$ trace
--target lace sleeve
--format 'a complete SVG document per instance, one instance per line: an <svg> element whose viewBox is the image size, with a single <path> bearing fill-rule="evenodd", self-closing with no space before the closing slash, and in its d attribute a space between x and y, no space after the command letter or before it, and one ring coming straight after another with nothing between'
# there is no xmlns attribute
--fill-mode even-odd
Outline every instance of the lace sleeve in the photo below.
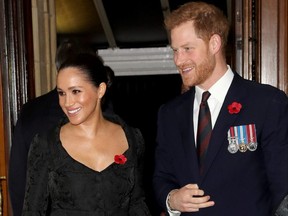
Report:
<svg viewBox="0 0 288 216"><path fill-rule="evenodd" d="M145 144L143 136L141 132L137 127L136 129L134 129L135 142L137 151L137 155L140 160L143 159L145 151Z"/></svg>
<svg viewBox="0 0 288 216"><path fill-rule="evenodd" d="M134 188L132 194L131 202L130 206L129 215L134 216L149 216L151 215L147 205L146 206L145 199L145 195L143 187L143 183L144 161L145 143L141 131L138 129L133 129L132 135L133 139L133 143L136 147L137 160L135 160L137 164L136 163L135 170L135 183Z"/></svg>
<svg viewBox="0 0 288 216"><path fill-rule="evenodd" d="M48 157L49 155L47 146L47 142L36 135L32 141L28 156L27 175L24 204L23 207L22 216L39 215L46 215L46 211L47 209L49 196L48 195Z"/></svg>

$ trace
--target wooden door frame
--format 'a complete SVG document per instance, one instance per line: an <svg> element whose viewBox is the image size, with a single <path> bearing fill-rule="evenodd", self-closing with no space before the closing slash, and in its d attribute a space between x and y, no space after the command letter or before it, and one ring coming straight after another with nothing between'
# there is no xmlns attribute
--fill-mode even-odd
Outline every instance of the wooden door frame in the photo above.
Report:
<svg viewBox="0 0 288 216"><path fill-rule="evenodd" d="M12 132L17 120L19 112L22 106L28 99L28 97L33 97L34 92L33 49L32 29L31 12L31 0L2 0L0 3L0 25L0 46L1 50L0 55L0 133L0 176L2 176L6 179L0 182L2 189L2 215L5 216L12 215L12 212L9 198L7 177L8 179L8 167Z"/></svg>
<svg viewBox="0 0 288 216"><path fill-rule="evenodd" d="M287 61L288 57L288 4L287 0L242 0L242 11L238 10L242 15L240 24L242 28L236 28L235 35L240 34L242 38L241 42L242 52L240 59L241 59L241 70L239 72L243 77L260 83L269 84L282 90L288 94L288 65Z"/></svg>
<svg viewBox="0 0 288 216"><path fill-rule="evenodd" d="M257 55L259 60L258 63L258 71L257 78L261 83L265 83L270 84L284 91L288 94L288 65L287 61L288 57L288 34L287 36L288 28L288 4L287 0L260 0L258 7L258 20L257 20L259 28L258 29L258 46Z"/></svg>
<svg viewBox="0 0 288 216"><path fill-rule="evenodd" d="M1 87L0 94L0 105L1 109L0 118L0 166L0 194L1 198L0 209L0 215L6 216L11 215L8 213L11 213L8 191L8 185L7 181L8 177L8 168L9 154L9 150L5 144L7 141L8 136L6 134L5 126L5 122L4 109L2 89L3 89L2 82L3 84L2 73L2 68L0 68L0 89Z"/></svg>
<svg viewBox="0 0 288 216"><path fill-rule="evenodd" d="M8 24L9 11L7 10L8 6L7 1L1 1L0 6L0 11L5 13L1 13L0 24L0 34L4 36L0 38L0 45L1 49L0 56L1 61L0 62L1 66L0 71L1 72L0 79L0 106L0 152L0 176L3 180L0 180L1 188L1 211L2 215L6 216L11 215L10 205L9 201L8 184L7 182L8 176L9 148L8 149L7 144L12 140L9 140L10 134L11 123L10 112L8 104L7 97L9 94L8 79L9 81L8 74L9 74L8 70L9 66L8 49L8 37L9 33Z"/></svg>

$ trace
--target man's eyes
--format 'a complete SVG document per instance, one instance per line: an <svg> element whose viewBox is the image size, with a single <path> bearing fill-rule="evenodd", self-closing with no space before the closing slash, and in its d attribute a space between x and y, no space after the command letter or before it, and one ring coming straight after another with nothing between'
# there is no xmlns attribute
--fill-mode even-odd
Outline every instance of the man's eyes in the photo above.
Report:
<svg viewBox="0 0 288 216"><path fill-rule="evenodd" d="M177 49L173 49L171 50L175 53L181 52L181 50L187 52L193 50L193 48L191 47L183 47L185 48Z"/></svg>

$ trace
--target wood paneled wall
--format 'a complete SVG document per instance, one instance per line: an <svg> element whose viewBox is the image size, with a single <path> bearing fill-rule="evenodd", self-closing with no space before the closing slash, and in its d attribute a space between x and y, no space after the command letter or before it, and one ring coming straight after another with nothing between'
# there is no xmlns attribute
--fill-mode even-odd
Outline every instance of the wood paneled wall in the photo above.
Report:
<svg viewBox="0 0 288 216"><path fill-rule="evenodd" d="M288 57L287 53L288 51L288 38L287 34L288 24L288 5L287 0L261 0L258 7L259 9L258 14L259 12L258 21L259 25L258 32L258 66L259 68L257 76L258 81L262 83L267 83L279 88L287 93L288 93L288 64L287 66Z"/></svg>

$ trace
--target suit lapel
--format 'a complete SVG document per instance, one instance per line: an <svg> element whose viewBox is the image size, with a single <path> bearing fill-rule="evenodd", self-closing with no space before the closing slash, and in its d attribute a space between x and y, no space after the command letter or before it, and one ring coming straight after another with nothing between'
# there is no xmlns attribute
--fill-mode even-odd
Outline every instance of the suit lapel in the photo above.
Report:
<svg viewBox="0 0 288 216"><path fill-rule="evenodd" d="M234 78L228 91L223 104L216 122L214 127L212 133L207 154L205 161L205 165L202 177L203 181L205 177L214 160L222 147L226 150L228 146L227 133L229 128L234 125L234 121L235 122L239 115L235 114L230 114L228 110L228 106L233 102L240 102L244 101L244 98L247 93L245 88L243 88L241 84L243 80L238 74L235 74Z"/></svg>
<svg viewBox="0 0 288 216"><path fill-rule="evenodd" d="M196 152L194 135L193 118L194 99L195 95L195 88L191 88L191 90L183 95L182 103L177 107L176 113L178 124L175 129L178 128L180 129L181 138L181 142L184 154L184 158L182 159L186 162L187 168L187 173L186 173L190 180L192 179L197 180L199 177L199 173L194 171L199 169L198 164L198 160Z"/></svg>

